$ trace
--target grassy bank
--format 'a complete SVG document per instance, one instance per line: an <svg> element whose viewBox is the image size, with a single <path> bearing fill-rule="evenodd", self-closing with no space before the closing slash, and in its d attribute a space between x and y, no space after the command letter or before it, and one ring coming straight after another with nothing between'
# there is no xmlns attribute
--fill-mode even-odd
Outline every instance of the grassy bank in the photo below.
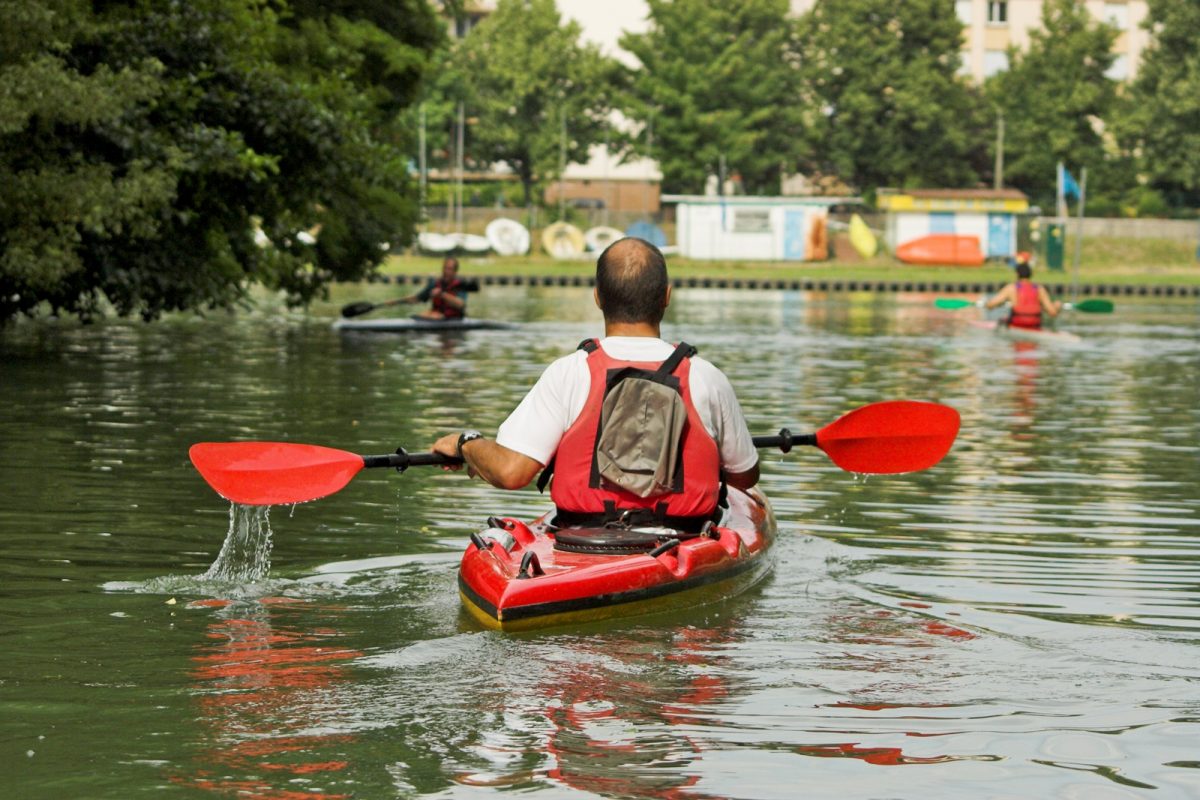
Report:
<svg viewBox="0 0 1200 800"><path fill-rule="evenodd" d="M903 264L886 255L864 260L813 262L703 261L671 256L668 260L672 277L792 280L930 281L1003 281L1011 279L1013 270L1002 264L988 264L982 267L921 267ZM1194 243L1163 240L1098 238L1085 240L1079 271L1080 282L1128 285L1200 285L1200 267ZM540 253L517 257L490 256L479 258L461 257L464 275L545 276L594 275L594 258L561 261ZM433 274L440 270L440 257L394 255L388 258L380 271L389 275ZM1036 268L1036 279L1049 284L1070 283L1073 277L1074 245L1068 242L1065 270L1059 272Z"/></svg>

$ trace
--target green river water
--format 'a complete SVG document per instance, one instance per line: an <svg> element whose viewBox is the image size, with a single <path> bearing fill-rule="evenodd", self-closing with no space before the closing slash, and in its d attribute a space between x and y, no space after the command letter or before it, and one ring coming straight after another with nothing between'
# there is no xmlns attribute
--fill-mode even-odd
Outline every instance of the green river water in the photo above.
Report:
<svg viewBox="0 0 1200 800"><path fill-rule="evenodd" d="M550 360L601 330L588 288L489 287L471 300L475 315L521 323L517 330L445 335L340 335L329 328L342 302L393 297L396 287L348 287L305 315L266 299L239 316L175 317L156 323L22 322L0 334L0 798L230 797L275 799L520 796L539 798L1200 798L1200 319L1195 301L1118 301L1116 314L1067 317L1081 343L1015 343L966 324L977 311L937 311L930 295L815 295L796 292L677 289L664 334L691 342L731 377L756 434L814 430L857 405L890 398L936 400L960 410L963 431L943 464L922 474L862 477L840 471L817 450L763 456L763 484L781 523L770 577L747 593L716 605L611 623L517 635L483 631L460 612L454 576L467 536L491 514L535 517L547 504L533 488L509 494L437 469L366 470L335 496L266 513L230 508L191 468L191 443L249 438L317 443L368 454L426 447L439 434L471 426L490 434Z"/></svg>

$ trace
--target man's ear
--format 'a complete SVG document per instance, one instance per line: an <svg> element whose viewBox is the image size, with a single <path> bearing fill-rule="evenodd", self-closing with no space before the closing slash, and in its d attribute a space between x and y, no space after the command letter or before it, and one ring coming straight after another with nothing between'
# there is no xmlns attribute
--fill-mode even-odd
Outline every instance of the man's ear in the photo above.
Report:
<svg viewBox="0 0 1200 800"><path fill-rule="evenodd" d="M663 308L667 308L670 303L672 286L668 283L664 297L663 304Z"/></svg>
<svg viewBox="0 0 1200 800"><path fill-rule="evenodd" d="M598 288L594 287L593 290L593 297L596 307L603 311L603 307L600 302L598 292Z"/></svg>

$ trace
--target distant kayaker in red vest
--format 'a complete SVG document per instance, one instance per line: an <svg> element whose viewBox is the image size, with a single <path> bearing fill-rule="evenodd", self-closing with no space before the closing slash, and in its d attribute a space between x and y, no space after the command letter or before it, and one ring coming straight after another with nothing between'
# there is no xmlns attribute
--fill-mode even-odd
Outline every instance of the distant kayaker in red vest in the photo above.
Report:
<svg viewBox="0 0 1200 800"><path fill-rule="evenodd" d="M495 442L474 431L447 434L434 442L433 451L463 458L471 473L500 488L522 489L553 461L554 481L551 488L561 526L601 527L607 520L697 529L717 512L721 483L744 490L754 485L759 479L758 455L734 391L725 375L686 346L678 347L661 339L660 323L672 296L665 261L657 247L638 238L622 238L608 247L598 258L594 299L604 316L605 338L586 341L576 351L553 362L498 431ZM643 496L607 478L598 441L604 439L602 411L613 378L632 374L673 387L686 413L674 473L667 478L668 490ZM648 412L641 424L648 439L656 439L670 421ZM623 435L637 437L637 428L625 428ZM644 384L626 377L622 384Z"/></svg>
<svg viewBox="0 0 1200 800"><path fill-rule="evenodd" d="M984 304L987 309L993 309L1006 304L1012 306L1006 324L1011 327L1034 329L1041 329L1044 314L1055 318L1062 309L1062 302L1052 300L1045 288L1031 281L1032 270L1030 254L1022 252L1018 253L1016 267L1017 280L1005 286Z"/></svg>
<svg viewBox="0 0 1200 800"><path fill-rule="evenodd" d="M441 277L431 281L418 293L383 304L404 303L431 302L431 307L417 316L429 319L457 319L465 317L468 285L458 277L459 263L456 258L448 257L443 262Z"/></svg>

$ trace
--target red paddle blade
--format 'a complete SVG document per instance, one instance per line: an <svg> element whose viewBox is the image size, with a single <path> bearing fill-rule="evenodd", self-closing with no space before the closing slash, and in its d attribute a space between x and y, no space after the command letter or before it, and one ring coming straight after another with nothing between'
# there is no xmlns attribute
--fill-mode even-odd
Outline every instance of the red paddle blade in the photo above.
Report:
<svg viewBox="0 0 1200 800"><path fill-rule="evenodd" d="M192 462L210 486L223 497L237 503L252 505L278 505L309 501L331 494L343 488L364 465L363 458L357 454L316 445L267 442L232 442L228 443L197 443L188 450Z"/></svg>
<svg viewBox="0 0 1200 800"><path fill-rule="evenodd" d="M945 455L953 443L960 426L960 415L953 408L935 403L914 401L885 401L864 406L846 414L817 432L817 445L842 469L858 473L889 474L922 470L937 464Z"/></svg>

